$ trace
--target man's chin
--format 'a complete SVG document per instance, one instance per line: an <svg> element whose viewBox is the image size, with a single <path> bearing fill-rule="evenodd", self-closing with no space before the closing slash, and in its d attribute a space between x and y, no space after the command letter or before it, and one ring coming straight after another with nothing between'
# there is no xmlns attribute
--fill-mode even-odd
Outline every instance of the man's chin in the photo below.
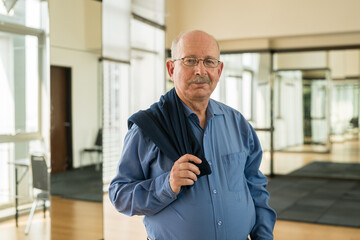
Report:
<svg viewBox="0 0 360 240"><path fill-rule="evenodd" d="M201 98L207 97L211 97L210 96L212 92L208 84L203 84L205 85L197 85L194 87L192 89L194 96Z"/></svg>
<svg viewBox="0 0 360 240"><path fill-rule="evenodd" d="M192 85L196 86L198 88L202 88L209 87L209 84L205 82L203 83L193 83Z"/></svg>
<svg viewBox="0 0 360 240"><path fill-rule="evenodd" d="M190 84L190 87L201 88L210 88L210 84L207 82L205 82L195 83L194 82Z"/></svg>

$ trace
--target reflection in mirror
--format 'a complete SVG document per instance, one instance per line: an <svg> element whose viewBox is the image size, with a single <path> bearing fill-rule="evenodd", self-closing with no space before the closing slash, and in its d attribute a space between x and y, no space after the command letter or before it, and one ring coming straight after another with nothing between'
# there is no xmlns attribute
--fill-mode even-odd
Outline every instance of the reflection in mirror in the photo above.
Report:
<svg viewBox="0 0 360 240"><path fill-rule="evenodd" d="M259 138L264 151L264 156L261 169L266 174L279 174L288 173L315 160L303 160L308 155L298 155L291 163L285 159L289 156L284 153L324 154L319 159L327 158L332 149L333 144L347 140L358 139L359 130L358 126L359 120L359 88L360 70L358 65L360 52L357 48L339 51L311 51L275 53L272 57L271 53L223 53L220 58L224 63L224 68L220 82L212 97L227 104L240 111L253 125L257 129ZM271 143L271 133L265 130L271 128L271 114L273 114L274 139ZM272 61L274 76L270 75Z"/></svg>
<svg viewBox="0 0 360 240"><path fill-rule="evenodd" d="M78 204L93 206L99 205L98 209L94 208L91 212L95 215L91 218L97 221L91 223L89 219L86 225L91 226L97 239L102 237L102 229L97 222L101 219L102 185L102 165L101 161L102 155L102 132L100 128L92 139L93 144L80 150L78 167L74 167L72 143L74 139L72 133L77 132L72 129L73 123L71 115L71 74L71 68L58 67L52 66L50 79L51 83L51 130L50 134L51 144L51 173L52 217L52 232L53 238L56 238L56 232L65 230L59 227L58 221L70 222L77 218L83 218L88 210L81 213L80 209L76 209L78 215L74 214L71 206L80 205ZM65 209L69 209L68 211L64 210L64 206L58 204L65 204ZM95 114L92 118L98 118ZM87 235L91 232L87 230ZM64 224L60 225L64 228ZM81 230L85 233L85 229ZM56 216L59 212L59 217Z"/></svg>
<svg viewBox="0 0 360 240"><path fill-rule="evenodd" d="M139 239L146 238L145 228L141 222L142 217L128 217L117 212L109 201L107 190L110 182L115 175L121 155L124 138L127 132L127 120L130 115L139 110L146 108L152 103L158 100L164 92L165 84L165 53L164 0L140 1L129 1L103 2L103 75L103 127L104 131L103 158L104 209L104 239ZM117 27L119 23L123 25L121 28Z"/></svg>
<svg viewBox="0 0 360 240"><path fill-rule="evenodd" d="M360 77L356 78L349 78L344 80L340 80L334 79L333 83L331 90L332 102L331 121L332 133L331 138L332 142L343 142L347 140L356 140L359 129L360 93Z"/></svg>
<svg viewBox="0 0 360 240"><path fill-rule="evenodd" d="M344 179L339 170L356 162L353 150L342 154L337 152L356 147L359 136L359 90L360 68L359 61L360 49L349 49L347 50L310 51L298 52L283 52L274 54L273 66L275 71L273 80L274 92L274 116L275 138L274 144L276 152L274 160L277 174L285 174L292 173L298 175L332 177L337 176ZM333 174L320 172L325 169L334 168ZM291 153L303 153L293 156L291 162L287 159ZM335 157L338 153L342 157Z"/></svg>
<svg viewBox="0 0 360 240"><path fill-rule="evenodd" d="M322 152L327 153L330 151L329 135L330 130L329 127L329 102L328 92L330 81L327 77L329 73L328 69L321 70L300 70L276 71L274 82L274 93L275 99L274 104L275 124L275 150L280 151Z"/></svg>
<svg viewBox="0 0 360 240"><path fill-rule="evenodd" d="M265 114L263 102L260 95L256 95L255 89L269 82L270 53L239 53L237 54L221 54L220 58L223 63L224 61L224 67L219 84L212 95L213 99L220 101L232 107L241 112L248 121L250 121L258 127L265 127L266 123L265 122L269 123L269 119L267 119L270 115Z"/></svg>
<svg viewBox="0 0 360 240"><path fill-rule="evenodd" d="M49 96L51 113L50 121L51 163L51 239L103 239L102 202L102 128L101 101L102 97L99 59L101 55L101 1L60 1L50 0L49 4L50 24L50 92Z"/></svg>
<svg viewBox="0 0 360 240"><path fill-rule="evenodd" d="M269 183L270 203L278 213L278 220L288 220L335 225L358 227L359 215L352 217L347 213L358 211L351 207L345 210L341 206L358 201L354 199L348 200L347 196L359 193L357 186L360 179L359 149L359 103L360 53L359 49L342 50L282 52L274 54L273 91L274 95L274 136L275 153L274 159L275 173L283 176L279 178L273 178ZM278 201L291 203L286 206L279 206ZM294 189L301 196L297 197L291 193ZM317 204L316 202L324 203L325 198L328 204ZM286 186L279 186L282 184L289 184Z"/></svg>
<svg viewBox="0 0 360 240"><path fill-rule="evenodd" d="M271 174L271 130L271 120L270 89L270 77L271 55L268 51L259 53L254 53L222 53L220 59L224 64L224 68L219 83L211 97L232 107L242 113L245 118L253 125L262 144L262 147L268 157L264 158L260 169L264 174Z"/></svg>

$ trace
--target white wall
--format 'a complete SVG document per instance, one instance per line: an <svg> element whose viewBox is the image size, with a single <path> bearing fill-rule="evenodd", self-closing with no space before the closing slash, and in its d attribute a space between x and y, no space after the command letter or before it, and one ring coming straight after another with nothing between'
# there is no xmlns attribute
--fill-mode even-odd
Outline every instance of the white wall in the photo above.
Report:
<svg viewBox="0 0 360 240"><path fill-rule="evenodd" d="M265 1L255 0L251 1L245 0L225 0L221 1L215 0L167 0L167 16L166 20L167 28L167 48L171 45L171 41L179 32L191 29L201 29L212 34L224 44L225 49L233 40L249 40L240 42L240 49L242 44L249 45L248 49L261 48L265 48L274 45L281 44L272 42L274 38L308 36L319 36L329 34L337 34L360 33L360 1L356 0L345 0L341 1L335 0L303 0L299 1L291 0L277 0ZM291 39L286 43L293 46L300 43L296 40ZM305 45L310 45L316 42L308 39L303 39ZM329 43L329 38L320 39L324 44ZM360 44L359 34L355 41ZM349 39L336 39L339 41L349 41Z"/></svg>
<svg viewBox="0 0 360 240"><path fill-rule="evenodd" d="M343 79L351 77L355 77L360 75L360 50L356 49L351 49L349 50L316 51L299 52L279 53L274 54L274 60L273 64L275 70L280 69L320 69L329 68L331 71L331 79Z"/></svg>
<svg viewBox="0 0 360 240"><path fill-rule="evenodd" d="M327 68L327 52L325 51L315 51L311 52L298 52L284 53L274 54L274 70L283 69L281 70L288 69L316 69Z"/></svg>
<svg viewBox="0 0 360 240"><path fill-rule="evenodd" d="M49 0L50 26L50 65L69 67L72 69L72 82L72 123L73 151L73 166L78 167L80 163L80 153L81 149L93 146L100 123L99 111L98 68L99 68L98 59L101 55L101 3L96 1L82 0ZM83 164L88 164L91 158L84 158Z"/></svg>
<svg viewBox="0 0 360 240"><path fill-rule="evenodd" d="M101 3L91 0L49 0L50 34L50 42L51 46L55 46L79 50L91 50L100 51L101 47Z"/></svg>
<svg viewBox="0 0 360 240"><path fill-rule="evenodd" d="M335 50L333 51L329 51L328 58L329 66L332 71L332 78L335 79L343 79L346 77L360 76L360 50Z"/></svg>

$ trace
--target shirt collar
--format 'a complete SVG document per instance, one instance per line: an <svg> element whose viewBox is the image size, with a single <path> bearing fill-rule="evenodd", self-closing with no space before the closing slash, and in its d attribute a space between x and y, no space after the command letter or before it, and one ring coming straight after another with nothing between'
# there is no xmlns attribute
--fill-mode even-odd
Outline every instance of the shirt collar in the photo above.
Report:
<svg viewBox="0 0 360 240"><path fill-rule="evenodd" d="M219 105L214 100L210 99L209 102L207 110L207 120L211 119L212 118L216 115L222 115L224 114L223 111ZM188 117L194 114L195 115L196 115L185 103L181 101L184 107L184 109L186 117Z"/></svg>

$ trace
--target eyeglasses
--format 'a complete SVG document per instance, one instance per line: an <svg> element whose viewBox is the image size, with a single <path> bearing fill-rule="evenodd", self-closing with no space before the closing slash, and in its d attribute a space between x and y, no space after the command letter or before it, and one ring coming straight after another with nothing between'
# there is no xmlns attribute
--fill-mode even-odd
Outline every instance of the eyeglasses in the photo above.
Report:
<svg viewBox="0 0 360 240"><path fill-rule="evenodd" d="M180 60L181 60L184 65L187 66L191 67L196 66L198 65L200 61L203 61L204 66L208 68L215 68L219 65L220 61L214 58L208 58L200 59L193 57L185 57L181 58L172 60L174 62Z"/></svg>

